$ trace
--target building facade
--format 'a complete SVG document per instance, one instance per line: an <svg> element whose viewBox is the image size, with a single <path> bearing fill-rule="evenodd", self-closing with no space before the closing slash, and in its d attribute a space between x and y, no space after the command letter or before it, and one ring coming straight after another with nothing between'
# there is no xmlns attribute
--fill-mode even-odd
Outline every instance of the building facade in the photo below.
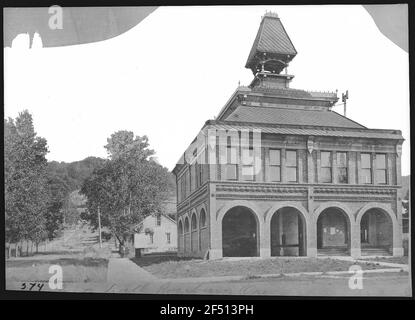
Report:
<svg viewBox="0 0 415 320"><path fill-rule="evenodd" d="M239 86L215 119L206 121L198 135L184 153L174 169L177 185L177 234L178 252L180 256L206 257L214 259L230 256L310 256L336 254L357 257L364 255L402 255L401 160L401 148L404 140L399 130L370 129L330 109L338 102L337 92L313 92L290 88L290 82L294 76L287 73L287 66L297 53L278 16L269 12L263 17L246 65L255 75L249 87Z"/></svg>
<svg viewBox="0 0 415 320"><path fill-rule="evenodd" d="M134 245L135 249L141 249L141 253L145 254L148 253L152 253L173 252L177 251L177 227L176 222L166 215L162 214L158 215L151 215L146 217L137 228L138 232L134 234Z"/></svg>

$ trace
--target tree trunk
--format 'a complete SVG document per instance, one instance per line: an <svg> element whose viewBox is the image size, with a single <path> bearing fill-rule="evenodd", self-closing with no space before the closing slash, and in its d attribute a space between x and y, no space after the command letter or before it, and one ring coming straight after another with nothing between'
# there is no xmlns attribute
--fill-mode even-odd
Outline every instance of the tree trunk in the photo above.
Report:
<svg viewBox="0 0 415 320"><path fill-rule="evenodd" d="M39 243L37 241L36 246L36 253L40 252L38 251L39 247Z"/></svg>
<svg viewBox="0 0 415 320"><path fill-rule="evenodd" d="M16 241L15 248L15 256L17 259L18 255L18 244Z"/></svg>
<svg viewBox="0 0 415 320"><path fill-rule="evenodd" d="M130 190L129 196L129 200L128 213L130 217L131 214L131 192Z"/></svg>

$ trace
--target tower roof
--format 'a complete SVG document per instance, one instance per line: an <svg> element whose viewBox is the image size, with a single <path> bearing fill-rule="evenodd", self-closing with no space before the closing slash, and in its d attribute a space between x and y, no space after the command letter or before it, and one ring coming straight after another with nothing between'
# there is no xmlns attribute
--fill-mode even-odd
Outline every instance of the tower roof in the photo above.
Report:
<svg viewBox="0 0 415 320"><path fill-rule="evenodd" d="M264 65L266 70L268 62L269 71L276 73L280 73L285 68L286 64L292 60L297 53L279 17L275 13L267 12L262 18L259 29L251 50L245 67L251 69L254 74Z"/></svg>

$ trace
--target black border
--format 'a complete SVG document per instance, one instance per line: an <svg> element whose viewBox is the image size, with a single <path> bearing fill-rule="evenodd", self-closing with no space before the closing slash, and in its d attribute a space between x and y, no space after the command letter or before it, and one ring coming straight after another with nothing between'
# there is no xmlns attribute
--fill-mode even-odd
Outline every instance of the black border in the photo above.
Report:
<svg viewBox="0 0 415 320"><path fill-rule="evenodd" d="M13 300L134 300L144 300L140 307L145 306L145 313L159 315L160 307L169 303L175 305L184 305L184 300L189 305L201 307L206 303L213 304L254 304L256 309L253 317L248 315L243 318L256 317L262 315L274 318L275 313L268 313L267 307L271 312L276 305L269 301L280 300L287 302L291 300L302 300L306 301L315 300L366 300L376 300L380 301L389 300L414 300L414 282L413 260L411 265L412 297L357 297L337 296L333 297L323 296L318 297L300 296L265 296L209 295L188 295L134 294L112 293L93 293L39 292L5 291L5 259L1 259L0 299ZM282 5L353 4L387 4L404 3L408 4L410 76L410 116L412 121L414 102L414 94L415 70L413 58L414 50L415 26L415 3L399 1L378 1L368 0L363 3L359 1L344 1L334 2L305 0L259 1L254 3L230 1L210 1L202 0L197 2L186 0L179 1L161 0L152 1L146 0L137 1L125 0L114 2L102 1L72 1L16 0L12 1L7 0L3 2L2 7L42 7L54 5L60 5L64 7L107 6L172 6L195 5L199 6L206 5ZM413 150L414 133L411 129L411 168L415 167ZM4 226L4 219L0 221L0 232L3 243L5 243ZM4 62L2 58L2 82L4 87ZM411 256L414 257L413 237L411 237ZM2 166L1 175L4 182L4 166ZM414 230L414 219L411 219L411 230ZM4 257L5 246L1 246L2 257ZM312 310L310 316L315 312L319 313L323 310ZM3 186L2 200L4 205L4 183ZM4 89L0 93L4 102ZM413 177L411 172L411 187L413 184ZM1 24L3 27L3 15L1 15ZM411 204L415 195L411 194ZM5 159L1 158L2 164ZM3 31L1 35L3 41ZM2 111L4 119L4 109ZM236 316L227 316L234 318Z"/></svg>

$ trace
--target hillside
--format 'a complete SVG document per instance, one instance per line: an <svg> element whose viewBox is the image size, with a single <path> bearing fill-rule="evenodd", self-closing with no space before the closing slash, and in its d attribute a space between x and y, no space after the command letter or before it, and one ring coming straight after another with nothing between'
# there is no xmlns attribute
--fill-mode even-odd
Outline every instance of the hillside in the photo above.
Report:
<svg viewBox="0 0 415 320"><path fill-rule="evenodd" d="M69 191L73 191L80 188L85 178L89 177L95 168L97 168L102 165L105 161L104 159L96 157L88 157L82 160L69 163L63 162L52 161L48 162L48 167L49 173L53 176L57 176L65 182L69 189Z"/></svg>

